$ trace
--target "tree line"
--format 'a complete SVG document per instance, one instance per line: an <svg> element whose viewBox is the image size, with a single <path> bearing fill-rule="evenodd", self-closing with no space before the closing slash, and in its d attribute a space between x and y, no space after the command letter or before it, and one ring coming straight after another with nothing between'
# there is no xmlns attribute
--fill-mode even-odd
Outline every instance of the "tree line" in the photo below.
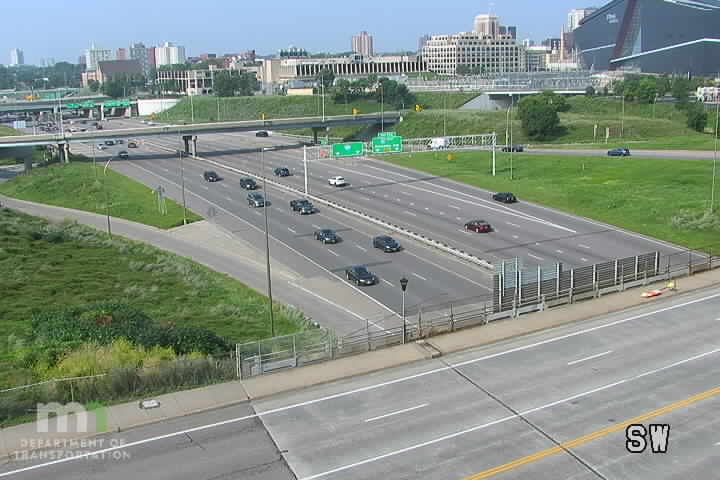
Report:
<svg viewBox="0 0 720 480"><path fill-rule="evenodd" d="M373 100L379 103L383 103L403 109L416 103L416 96L403 84L386 77L379 77L375 74L371 74L366 77L353 80L343 79L336 79L334 72L327 68L320 71L316 77L316 83L325 89L325 94L329 94L335 104L348 104L360 100ZM318 86L314 91L318 93Z"/></svg>

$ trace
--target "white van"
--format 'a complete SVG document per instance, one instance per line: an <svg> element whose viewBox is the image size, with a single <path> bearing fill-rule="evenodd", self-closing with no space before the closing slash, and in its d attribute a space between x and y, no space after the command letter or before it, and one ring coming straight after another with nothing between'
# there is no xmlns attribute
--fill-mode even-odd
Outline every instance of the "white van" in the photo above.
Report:
<svg viewBox="0 0 720 480"><path fill-rule="evenodd" d="M432 139L428 144L428 148L434 150L445 149L449 148L450 144L449 138L445 137L437 137Z"/></svg>

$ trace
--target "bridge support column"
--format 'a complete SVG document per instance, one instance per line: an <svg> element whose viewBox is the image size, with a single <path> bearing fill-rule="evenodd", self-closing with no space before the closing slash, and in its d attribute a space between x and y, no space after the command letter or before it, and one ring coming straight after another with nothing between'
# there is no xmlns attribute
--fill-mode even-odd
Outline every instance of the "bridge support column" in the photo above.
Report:
<svg viewBox="0 0 720 480"><path fill-rule="evenodd" d="M319 128L314 128L316 127L312 128L313 134L313 144L318 144L318 136Z"/></svg>
<svg viewBox="0 0 720 480"><path fill-rule="evenodd" d="M197 136L193 136L192 138L191 149L191 153L193 156L197 156L197 151L198 153L197 146L198 138Z"/></svg>
<svg viewBox="0 0 720 480"><path fill-rule="evenodd" d="M184 147L185 153L189 155L196 156L197 154L197 143L198 137L193 135L183 135L182 138L184 143Z"/></svg>

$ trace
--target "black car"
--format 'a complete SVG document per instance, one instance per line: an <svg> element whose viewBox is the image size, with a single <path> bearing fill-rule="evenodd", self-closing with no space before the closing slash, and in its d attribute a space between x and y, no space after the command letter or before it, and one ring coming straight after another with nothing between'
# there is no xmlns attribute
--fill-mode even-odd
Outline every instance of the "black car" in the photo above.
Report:
<svg viewBox="0 0 720 480"><path fill-rule="evenodd" d="M95 126L96 130L103 130L103 126L99 124L96 124Z"/></svg>
<svg viewBox="0 0 720 480"><path fill-rule="evenodd" d="M241 188L248 190L254 190L258 188L258 186L255 181L251 178L241 178L239 183L240 183Z"/></svg>
<svg viewBox="0 0 720 480"><path fill-rule="evenodd" d="M247 196L248 205L252 207L265 207L265 201L263 197L260 193L249 193Z"/></svg>
<svg viewBox="0 0 720 480"><path fill-rule="evenodd" d="M131 141L127 143L128 148L138 148L138 147L136 143L137 142Z"/></svg>
<svg viewBox="0 0 720 480"><path fill-rule="evenodd" d="M616 149L609 150L607 153L608 156L630 156L631 154L629 149L627 148L614 148Z"/></svg>
<svg viewBox="0 0 720 480"><path fill-rule="evenodd" d="M117 141L116 139L116 144L120 145L123 144L124 144L124 140L122 139L118 139Z"/></svg>
<svg viewBox="0 0 720 480"><path fill-rule="evenodd" d="M297 212L302 215L306 215L315 213L315 208L310 202L302 204Z"/></svg>
<svg viewBox="0 0 720 480"><path fill-rule="evenodd" d="M395 252L401 250L401 246L396 240L389 236L383 236L373 237L373 247L381 250L388 253Z"/></svg>
<svg viewBox="0 0 720 480"><path fill-rule="evenodd" d="M268 137L269 135L270 134L266 131L257 131L255 135L257 136L255 137Z"/></svg>
<svg viewBox="0 0 720 480"><path fill-rule="evenodd" d="M501 193L497 193L492 196L493 200L498 201L504 203L513 203L517 202L517 199L514 194L507 192L499 192Z"/></svg>
<svg viewBox="0 0 720 480"><path fill-rule="evenodd" d="M302 207L304 205L311 205L311 201L310 203L307 199L301 199L297 200L291 200L290 202L290 206L293 211L299 211Z"/></svg>
<svg viewBox="0 0 720 480"><path fill-rule="evenodd" d="M111 146L115 145L115 142L112 140L107 140L104 142L106 146Z"/></svg>
<svg viewBox="0 0 720 480"><path fill-rule="evenodd" d="M502 147L502 152L521 152L525 151L523 145L509 145L511 146L506 146Z"/></svg>
<svg viewBox="0 0 720 480"><path fill-rule="evenodd" d="M320 241L325 244L334 244L338 243L338 238L334 230L330 229L322 229L315 232L314 235L315 239Z"/></svg>
<svg viewBox="0 0 720 480"><path fill-rule="evenodd" d="M217 173L213 171L204 171L203 176L204 180L210 182L216 182L220 180L222 180L221 179Z"/></svg>
<svg viewBox="0 0 720 480"><path fill-rule="evenodd" d="M474 231L478 233L488 233L492 231L492 227L487 221L481 220L473 220L468 222L463 226L467 230Z"/></svg>
<svg viewBox="0 0 720 480"><path fill-rule="evenodd" d="M119 151L118 157L121 159L128 159L129 157L129 155L127 151L121 151L120 153Z"/></svg>
<svg viewBox="0 0 720 480"><path fill-rule="evenodd" d="M355 283L359 286L368 285L372 285L377 284L378 280L377 276L372 273L364 266L354 266L349 268L345 270L346 278L350 281Z"/></svg>
<svg viewBox="0 0 720 480"><path fill-rule="evenodd" d="M290 172L288 168L275 168L273 172L275 176L284 177L290 176Z"/></svg>

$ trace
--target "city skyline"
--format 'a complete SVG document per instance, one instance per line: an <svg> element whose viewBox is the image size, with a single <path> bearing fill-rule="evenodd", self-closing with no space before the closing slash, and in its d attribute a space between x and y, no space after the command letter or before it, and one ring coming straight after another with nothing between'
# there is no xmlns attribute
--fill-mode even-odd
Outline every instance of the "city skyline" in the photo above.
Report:
<svg viewBox="0 0 720 480"><path fill-rule="evenodd" d="M475 16L489 11L498 16L503 24L518 26L518 39L530 38L538 42L547 37L557 37L571 9L587 7L584 3L573 0L560 0L541 6L529 0L512 0L496 5L461 0L450 5L416 5L406 0L388 7L387 3L373 0L354 7L352 16L333 7L333 3L323 0L313 10L291 2L267 4L245 4L218 1L222 14L217 9L207 8L208 23L199 23L197 14L189 15L195 4L188 1L150 3L138 0L125 0L123 9L119 9L108 16L102 4L81 1L66 6L50 0L38 0L34 7L45 15L27 17L27 7L12 4L7 6L5 12L8 18L27 19L9 24L0 43L0 49L7 51L16 47L25 51L25 64L39 64L44 57L74 63L93 42L115 52L119 48L128 49L132 43L141 42L148 46L160 46L168 39L187 48L187 56L196 56L207 52L220 54L254 49L261 55L275 54L280 49L293 45L315 52L347 52L351 36L364 29L374 37L376 52L416 51L418 38L424 34L445 34L472 30ZM29 22L45 35L25 36ZM323 11L322 30L310 27L318 23L317 11ZM112 28L118 25L131 25L133 28ZM79 28L68 29L67 25L73 23ZM22 45L16 45L18 38L22 38ZM268 35L268 27L274 30Z"/></svg>

